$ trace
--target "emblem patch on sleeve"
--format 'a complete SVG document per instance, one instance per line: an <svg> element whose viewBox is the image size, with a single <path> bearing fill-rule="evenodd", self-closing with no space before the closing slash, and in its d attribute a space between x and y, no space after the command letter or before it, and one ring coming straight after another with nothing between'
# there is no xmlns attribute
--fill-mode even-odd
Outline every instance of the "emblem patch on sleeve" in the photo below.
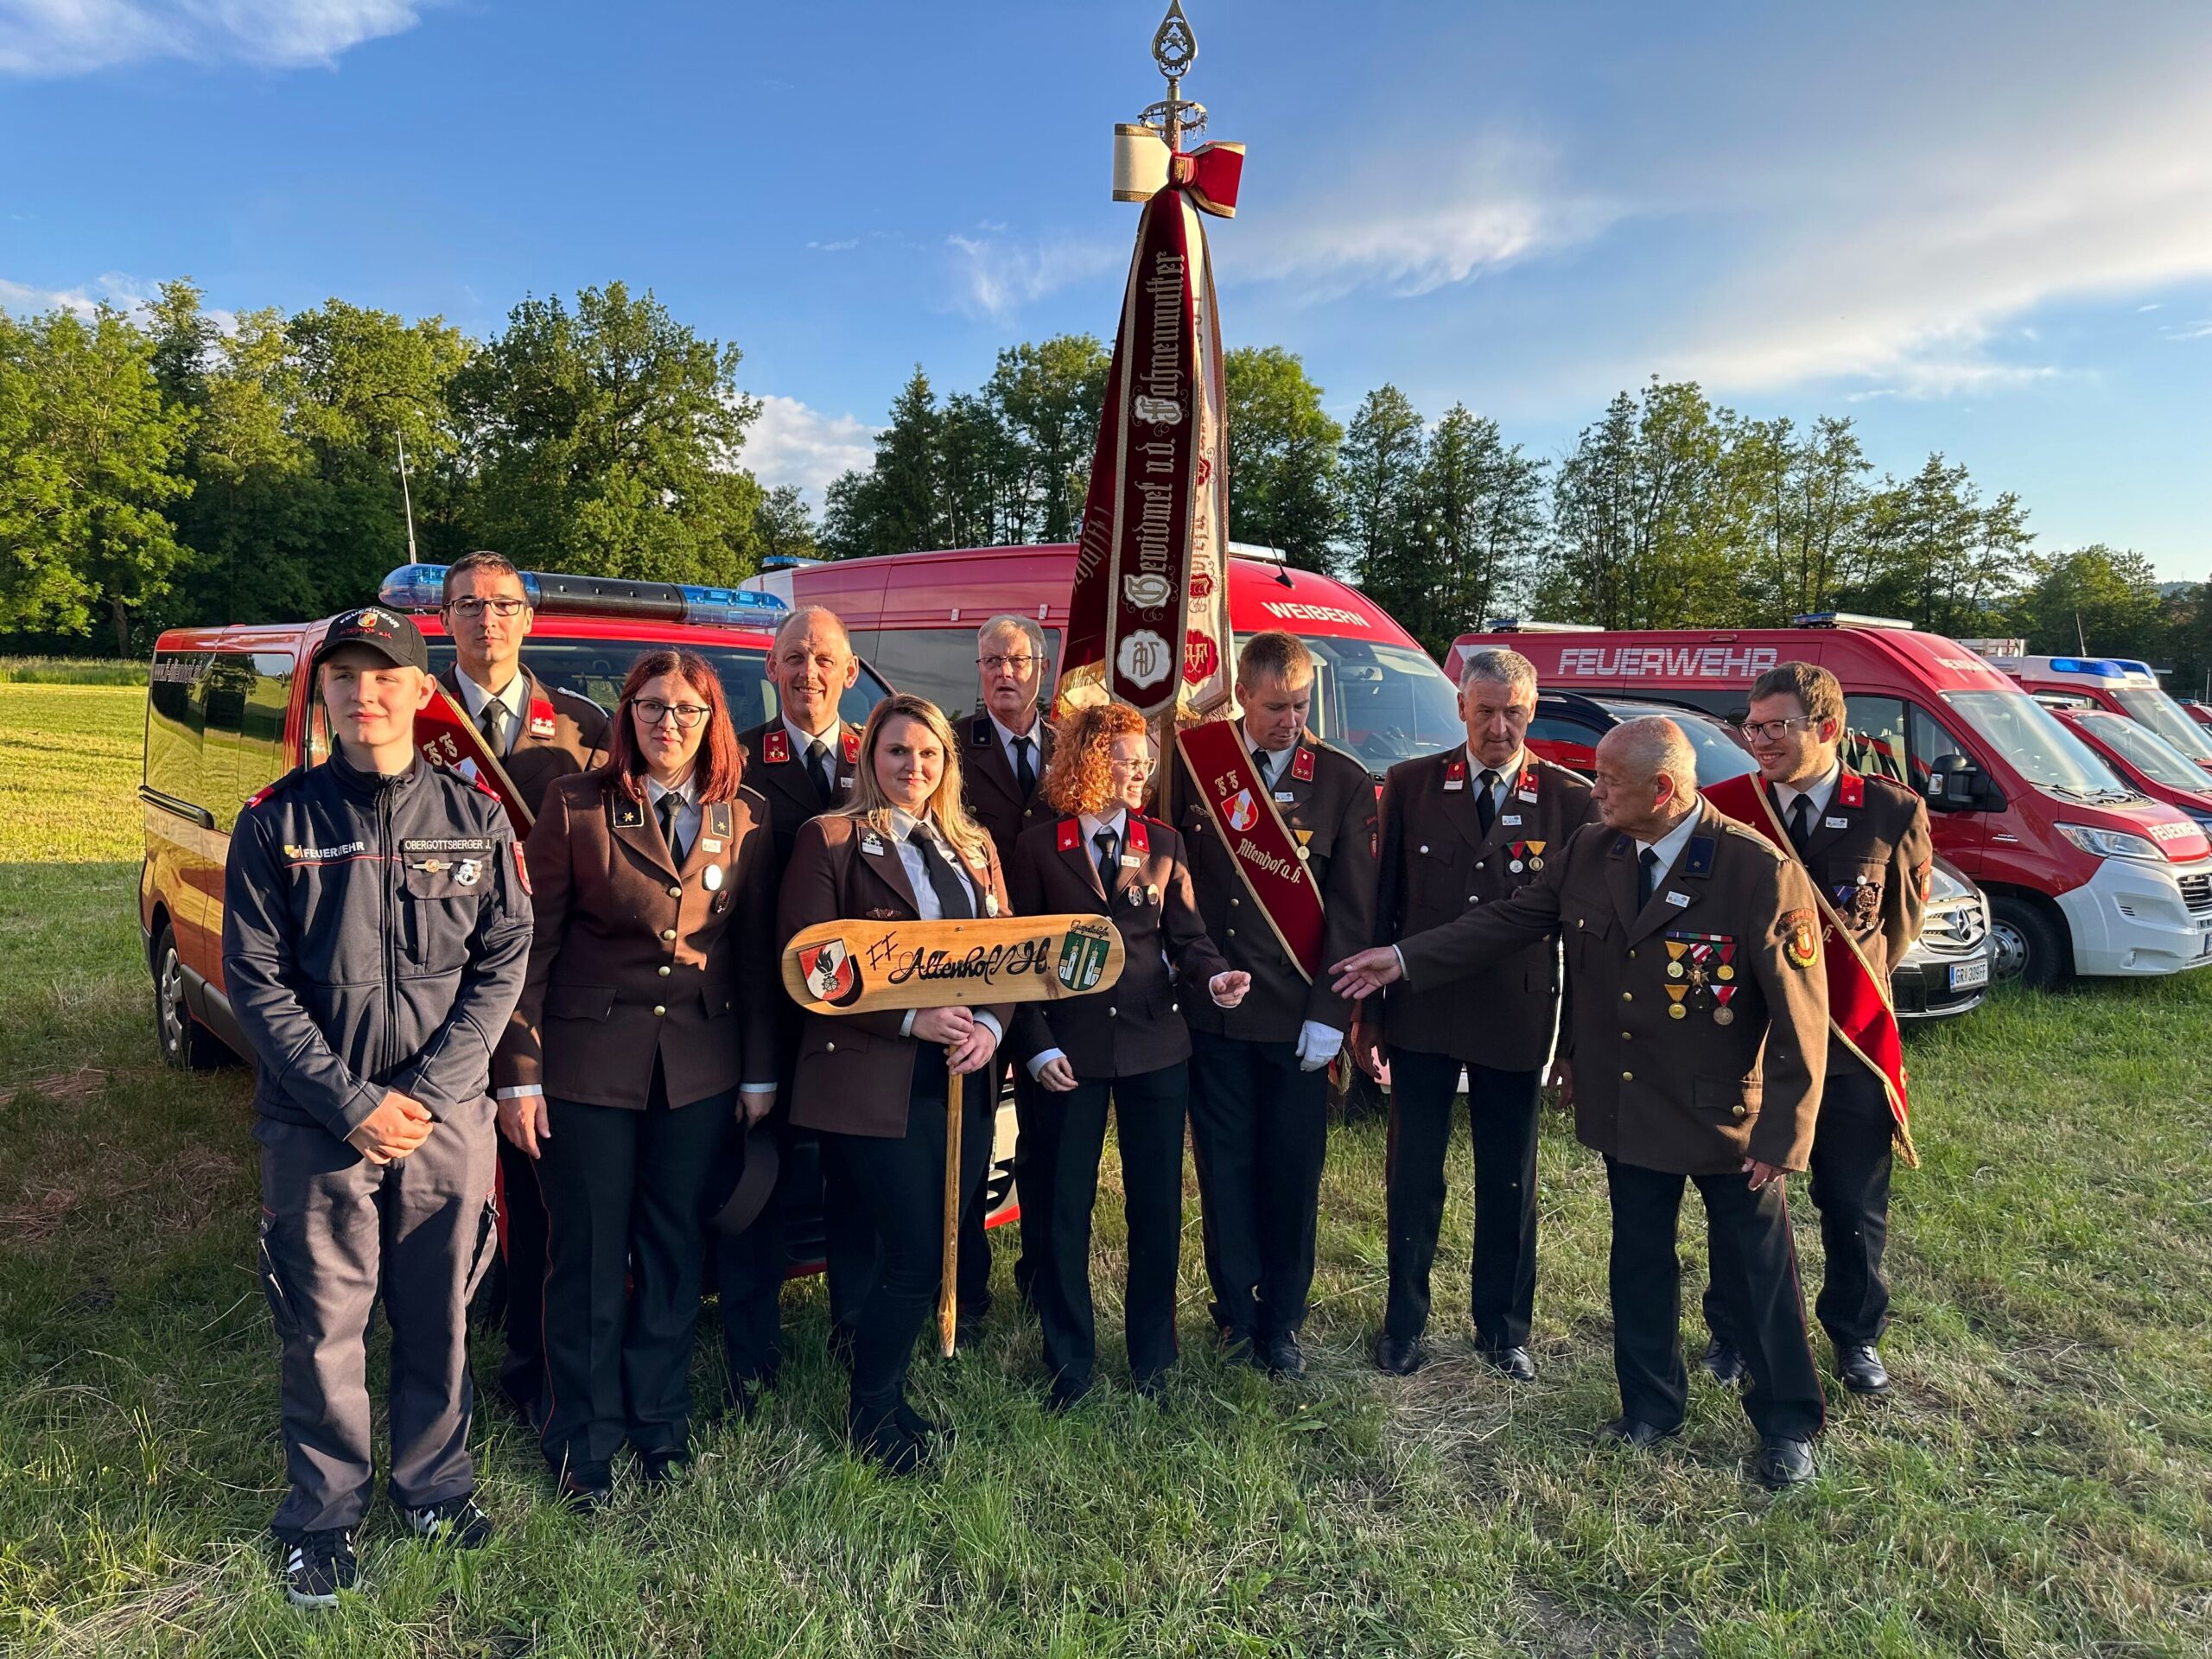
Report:
<svg viewBox="0 0 2212 1659"><path fill-rule="evenodd" d="M1800 969L1810 969L1818 961L1818 931L1815 914L1811 910L1798 909L1786 912L1781 918L1785 957L1791 966Z"/></svg>

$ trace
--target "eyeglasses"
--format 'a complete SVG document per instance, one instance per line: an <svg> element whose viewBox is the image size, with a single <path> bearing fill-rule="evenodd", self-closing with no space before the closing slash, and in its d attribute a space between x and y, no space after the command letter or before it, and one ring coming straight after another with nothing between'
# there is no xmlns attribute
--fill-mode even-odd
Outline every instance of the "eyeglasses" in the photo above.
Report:
<svg viewBox="0 0 2212 1659"><path fill-rule="evenodd" d="M1747 741L1756 741L1763 737L1770 741L1778 741L1790 729L1810 729L1815 723L1810 715L1769 720L1763 721L1744 721L1737 728Z"/></svg>
<svg viewBox="0 0 2212 1659"><path fill-rule="evenodd" d="M1033 655L1009 656L1002 655L989 655L978 659L978 665L994 672L1010 671L1018 676L1025 676L1035 664L1038 659Z"/></svg>
<svg viewBox="0 0 2212 1659"><path fill-rule="evenodd" d="M502 597L487 600L468 595L446 601L446 608L456 615L473 621L487 610L501 619L512 618L528 607L525 598Z"/></svg>
<svg viewBox="0 0 2212 1659"><path fill-rule="evenodd" d="M633 699L631 707L648 727L659 726L672 715L680 728L687 731L695 728L710 711L704 706L695 704L671 704L658 699Z"/></svg>

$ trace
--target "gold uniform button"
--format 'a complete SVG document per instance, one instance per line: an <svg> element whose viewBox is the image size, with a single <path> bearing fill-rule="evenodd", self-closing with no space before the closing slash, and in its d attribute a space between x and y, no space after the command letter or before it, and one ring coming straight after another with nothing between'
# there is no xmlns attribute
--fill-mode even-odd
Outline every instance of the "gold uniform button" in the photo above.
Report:
<svg viewBox="0 0 2212 1659"><path fill-rule="evenodd" d="M1426 844L1422 844L1418 848L1421 854L1427 855L1429 851L1429 847Z"/></svg>
<svg viewBox="0 0 2212 1659"><path fill-rule="evenodd" d="M657 970L659 976L666 977L671 976L671 969L670 965L663 964Z"/></svg>
<svg viewBox="0 0 2212 1659"><path fill-rule="evenodd" d="M1635 1078L1632 1071L1624 1070L1621 1074L1621 1077L1624 1082L1632 1082Z"/></svg>
<svg viewBox="0 0 2212 1659"><path fill-rule="evenodd" d="M667 1008L663 1005L654 1005L652 1012L656 1017L664 1016Z"/></svg>
<svg viewBox="0 0 2212 1659"><path fill-rule="evenodd" d="M1241 906L1241 899L1232 895L1230 902L1232 907L1237 907Z"/></svg>
<svg viewBox="0 0 2212 1659"><path fill-rule="evenodd" d="M671 928L663 931L660 936L664 941L674 941L677 937L677 930Z"/></svg>
<svg viewBox="0 0 2212 1659"><path fill-rule="evenodd" d="M825 1042L825 1052L835 1052L836 1046L834 1040Z"/></svg>
<svg viewBox="0 0 2212 1659"><path fill-rule="evenodd" d="M1633 948L1627 951L1627 956L1630 960L1635 960L1637 953Z"/></svg>
<svg viewBox="0 0 2212 1659"><path fill-rule="evenodd" d="M1747 1109L1742 1103L1737 1103L1732 1109L1733 1116L1738 1119L1742 1118L1747 1115Z"/></svg>
<svg viewBox="0 0 2212 1659"><path fill-rule="evenodd" d="M1236 929L1231 927L1226 930L1228 937L1232 938L1236 937Z"/></svg>
<svg viewBox="0 0 2212 1659"><path fill-rule="evenodd" d="M683 891L681 884L670 886L669 895L674 897L681 897Z"/></svg>
<svg viewBox="0 0 2212 1659"><path fill-rule="evenodd" d="M1624 1002L1633 1002L1633 997L1632 993L1625 990L1621 994L1621 1000Z"/></svg>
<svg viewBox="0 0 2212 1659"><path fill-rule="evenodd" d="M1620 1034L1621 1039L1624 1041L1632 1040L1632 1036L1630 1033L1627 1031L1623 1031Z"/></svg>
<svg viewBox="0 0 2212 1659"><path fill-rule="evenodd" d="M1114 1017L1117 1015L1118 1010L1116 1007L1109 1006L1108 1012L1109 1017Z"/></svg>

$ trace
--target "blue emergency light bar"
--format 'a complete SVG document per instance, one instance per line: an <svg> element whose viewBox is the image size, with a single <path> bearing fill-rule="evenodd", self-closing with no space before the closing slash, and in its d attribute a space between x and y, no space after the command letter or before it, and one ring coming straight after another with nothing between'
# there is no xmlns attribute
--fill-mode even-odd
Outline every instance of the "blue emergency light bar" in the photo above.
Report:
<svg viewBox="0 0 2212 1659"><path fill-rule="evenodd" d="M519 575L532 608L543 613L635 619L727 627L772 626L789 607L781 598L763 591L524 570ZM427 614L442 607L447 566L415 563L393 569L379 587L378 601L394 610Z"/></svg>
<svg viewBox="0 0 2212 1659"><path fill-rule="evenodd" d="M1910 620L1840 611L1829 611L1794 616L1791 620L1792 627L1815 628L1856 627L1910 630L1914 626Z"/></svg>
<svg viewBox="0 0 2212 1659"><path fill-rule="evenodd" d="M2056 657L2050 659L2051 669L2056 672L2082 674L2100 677L2123 677L2139 665L2120 660L2089 658L2075 657Z"/></svg>

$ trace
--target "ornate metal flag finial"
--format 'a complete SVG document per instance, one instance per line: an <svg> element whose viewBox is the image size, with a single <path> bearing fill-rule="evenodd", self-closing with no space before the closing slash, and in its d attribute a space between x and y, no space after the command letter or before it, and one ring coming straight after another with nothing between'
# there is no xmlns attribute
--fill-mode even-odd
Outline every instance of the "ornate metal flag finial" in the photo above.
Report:
<svg viewBox="0 0 2212 1659"><path fill-rule="evenodd" d="M1173 82L1185 73L1197 55L1196 39L1179 0L1170 0L1169 9L1152 42L1152 50L1160 73Z"/></svg>

